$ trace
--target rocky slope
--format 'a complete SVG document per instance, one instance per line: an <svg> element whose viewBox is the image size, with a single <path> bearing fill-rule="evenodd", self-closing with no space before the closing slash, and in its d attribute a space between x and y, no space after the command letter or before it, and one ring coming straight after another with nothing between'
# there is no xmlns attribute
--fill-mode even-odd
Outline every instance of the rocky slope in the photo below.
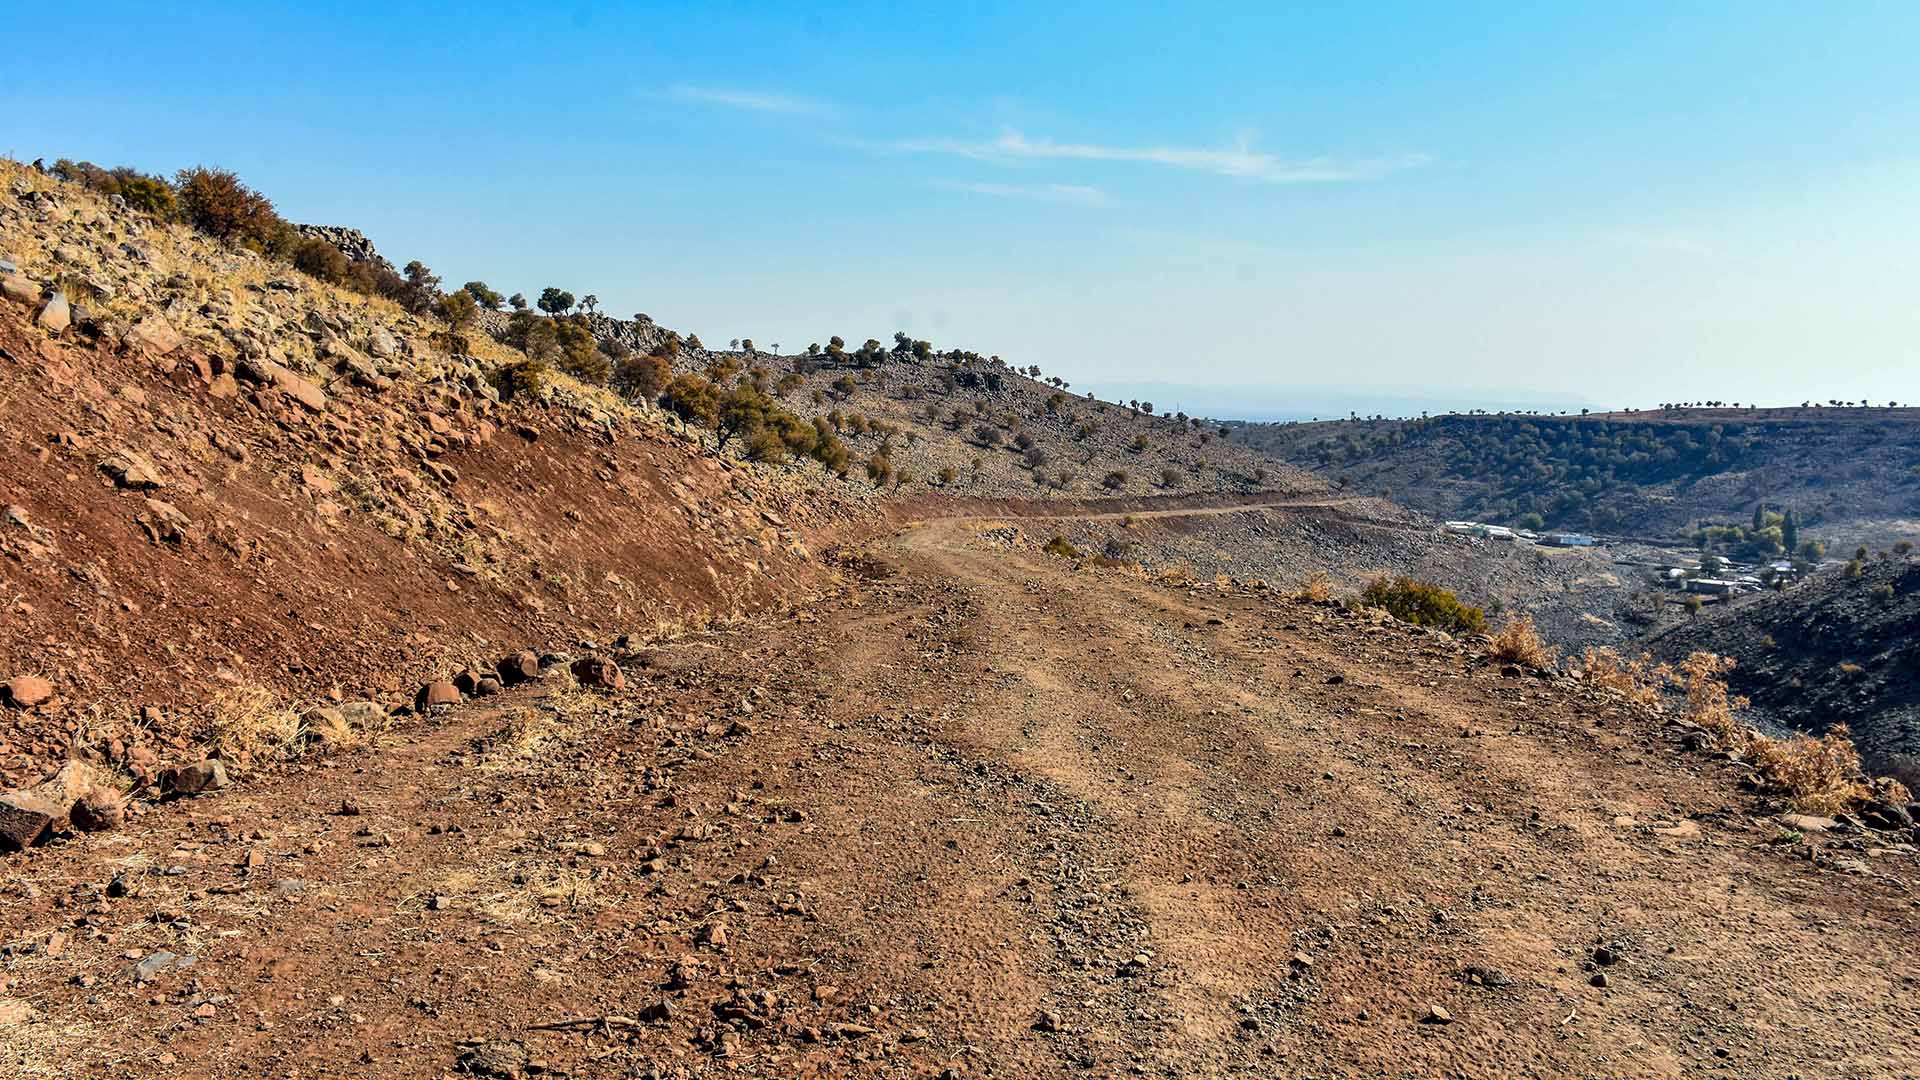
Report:
<svg viewBox="0 0 1920 1080"><path fill-rule="evenodd" d="M1219 439L1219 426L1189 417L1162 417L1068 392L1067 388L981 361L941 355L923 359L900 354L874 370L827 363L811 369L805 357L760 355L737 360L766 368L775 382L788 373L805 372L782 400L803 416L860 416L868 430L849 435L854 448L864 456L885 445L896 467L912 476L903 493L930 492L964 497L1015 496L1052 499L1186 493L1327 490L1328 484L1260 452Z"/></svg>
<svg viewBox="0 0 1920 1080"><path fill-rule="evenodd" d="M383 302L336 290L256 256L153 221L26 168L0 164L0 256L7 299L0 307L0 436L9 468L0 479L0 684L29 679L0 714L0 779L21 783L82 750L127 767L136 786L210 748L238 695L290 709L372 699L384 713L410 703L421 684L525 646L564 650L803 595L825 576L818 549L875 522L866 487L792 469L749 466L714 452L710 439L671 429L658 413L558 379L544 403L503 408L485 373L505 352L480 341L477 355L449 355L433 347L435 325Z"/></svg>
<svg viewBox="0 0 1920 1080"><path fill-rule="evenodd" d="M1578 417L1451 415L1419 420L1362 420L1235 426L1231 440L1254 446L1366 494L1383 495L1443 519L1466 518L1518 524L1533 513L1547 526L1660 539L1680 539L1701 522L1746 522L1757 504L1794 508L1804 526L1834 544L1883 546L1920 530L1920 408L1813 408L1803 409L1710 409Z"/></svg>

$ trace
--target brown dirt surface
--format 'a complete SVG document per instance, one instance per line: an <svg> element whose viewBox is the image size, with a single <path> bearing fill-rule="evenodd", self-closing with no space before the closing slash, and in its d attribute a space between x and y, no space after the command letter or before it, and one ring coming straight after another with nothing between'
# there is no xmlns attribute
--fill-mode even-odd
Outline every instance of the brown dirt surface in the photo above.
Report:
<svg viewBox="0 0 1920 1080"><path fill-rule="evenodd" d="M1167 583L982 543L976 522L914 526L849 563L855 582L828 602L662 642L623 659L634 685L604 698L552 682L415 723L372 749L322 759L150 814L134 828L16 856L1 908L0 1074L12 1076L1298 1076L1913 1076L1920 1068L1914 850L1852 830L1787 832L1736 786L1737 764L1681 751L1677 728L1574 682L1512 676L1452 639L1251 588Z"/></svg>
<svg viewBox="0 0 1920 1080"><path fill-rule="evenodd" d="M182 372L207 361L190 347L161 361L91 343L47 339L0 308L0 452L10 466L0 480L0 681L24 674L49 679L58 697L31 712L0 708L0 780L10 786L37 778L78 742L150 743L163 757L188 752L210 697L235 686L259 686L288 701L323 702L329 694L404 702L423 681L524 646L551 647L802 597L821 574L814 551L871 532L872 513L813 484L715 458L697 444L639 422L593 424L564 409L501 409L486 398L407 380L378 395L340 383L327 410L315 414L259 388L222 399ZM160 486L140 491L115 483L101 464L126 451L151 463Z"/></svg>

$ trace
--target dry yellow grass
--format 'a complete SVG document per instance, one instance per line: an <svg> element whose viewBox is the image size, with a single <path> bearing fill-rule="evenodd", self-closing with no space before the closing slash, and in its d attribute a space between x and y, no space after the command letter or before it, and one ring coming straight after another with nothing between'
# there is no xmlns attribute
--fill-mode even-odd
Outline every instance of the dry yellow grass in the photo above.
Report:
<svg viewBox="0 0 1920 1080"><path fill-rule="evenodd" d="M271 691L256 684L242 684L220 692L212 701L203 740L210 753L223 759L242 764L297 756L301 726L298 716Z"/></svg>
<svg viewBox="0 0 1920 1080"><path fill-rule="evenodd" d="M337 752L364 746L388 727L384 719L372 728L358 726L346 720L338 710L322 707L297 712L270 689L248 682L218 693L210 704L198 738L209 755L240 766L298 759L312 753Z"/></svg>
<svg viewBox="0 0 1920 1080"><path fill-rule="evenodd" d="M1842 812L1871 795L1858 753L1842 725L1817 738L1801 735L1778 738L1763 735L1737 720L1735 713L1748 705L1747 698L1729 695L1724 676L1736 666L1733 659L1696 651L1680 664L1679 681L1687 694L1688 718L1712 734L1720 746L1751 762L1764 778L1781 789L1798 809L1811 813L1828 814Z"/></svg>
<svg viewBox="0 0 1920 1080"><path fill-rule="evenodd" d="M1629 703L1648 708L1659 708L1661 689L1674 679L1674 671L1665 664L1656 664L1645 652L1637 658L1626 658L1610 647L1588 647L1580 662L1581 676L1585 681L1616 691Z"/></svg>
<svg viewBox="0 0 1920 1080"><path fill-rule="evenodd" d="M1557 665L1559 656L1557 649L1548 645L1539 635L1530 615L1523 613L1513 618L1493 636L1490 647L1491 655L1495 660L1548 671Z"/></svg>
<svg viewBox="0 0 1920 1080"><path fill-rule="evenodd" d="M1806 812L1829 815L1842 812L1871 795L1862 775L1861 760L1843 725L1818 738L1801 735L1778 739L1748 731L1744 754L1762 774L1787 792L1797 808Z"/></svg>
<svg viewBox="0 0 1920 1080"><path fill-rule="evenodd" d="M1314 571L1292 595L1295 600L1322 604L1335 598L1335 594L1331 578L1323 571Z"/></svg>

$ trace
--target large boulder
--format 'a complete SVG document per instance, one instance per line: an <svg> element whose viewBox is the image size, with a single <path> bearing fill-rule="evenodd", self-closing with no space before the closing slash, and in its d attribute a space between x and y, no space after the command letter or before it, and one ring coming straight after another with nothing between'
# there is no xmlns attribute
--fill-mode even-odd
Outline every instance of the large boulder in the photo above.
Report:
<svg viewBox="0 0 1920 1080"><path fill-rule="evenodd" d="M71 759L53 774L32 787L0 796L0 850L19 850L32 845L72 824L87 831L101 831L117 826L125 817L120 792L89 763Z"/></svg>
<svg viewBox="0 0 1920 1080"><path fill-rule="evenodd" d="M38 304L42 295L41 287L24 276L16 274L9 274L0 279L0 294L13 301L25 304Z"/></svg>
<svg viewBox="0 0 1920 1080"><path fill-rule="evenodd" d="M19 791L0 796L0 851L19 851L37 843L56 827L55 823L63 818L62 808L42 797L27 791Z"/></svg>
<svg viewBox="0 0 1920 1080"><path fill-rule="evenodd" d="M99 467L121 487L136 490L148 490L161 487L163 483L157 469L151 461L144 456L126 448L119 448L101 461Z"/></svg>
<svg viewBox="0 0 1920 1080"><path fill-rule="evenodd" d="M273 360L254 357L241 360L236 366L235 373L241 378L252 382L275 387L312 412L325 412L328 400L325 390Z"/></svg>
<svg viewBox="0 0 1920 1080"><path fill-rule="evenodd" d="M126 811L125 799L117 792L109 788L98 787L79 798L70 808L69 817L75 828L85 832L102 832L114 830L124 823Z"/></svg>

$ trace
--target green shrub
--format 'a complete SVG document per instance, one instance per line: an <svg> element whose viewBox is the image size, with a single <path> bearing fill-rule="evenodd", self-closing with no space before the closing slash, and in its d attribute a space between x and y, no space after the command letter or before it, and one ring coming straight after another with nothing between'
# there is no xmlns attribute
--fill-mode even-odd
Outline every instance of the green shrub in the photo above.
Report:
<svg viewBox="0 0 1920 1080"><path fill-rule="evenodd" d="M512 362L494 369L489 376L489 380L504 401L512 402L521 398L538 399L543 395L549 367L545 362L531 358Z"/></svg>
<svg viewBox="0 0 1920 1080"><path fill-rule="evenodd" d="M505 300L502 296L483 281L469 281L462 286L462 291L470 295L479 306L488 310L497 310Z"/></svg>
<svg viewBox="0 0 1920 1080"><path fill-rule="evenodd" d="M787 454L787 448L780 436L772 427L761 427L746 437L746 455L749 460L762 463L773 463L783 460Z"/></svg>
<svg viewBox="0 0 1920 1080"><path fill-rule="evenodd" d="M1362 604L1381 608L1402 621L1452 632L1479 633L1486 629L1486 616L1482 609L1463 604L1450 590L1406 575L1390 580L1383 577L1370 582L1361 595Z"/></svg>
<svg viewBox="0 0 1920 1080"><path fill-rule="evenodd" d="M813 422L816 438L811 454L827 471L844 477L851 466L851 453L823 417L816 417Z"/></svg>
<svg viewBox="0 0 1920 1080"><path fill-rule="evenodd" d="M284 224L267 198L247 186L232 171L202 167L180 170L175 182L176 198L181 216L197 229L217 238L229 240L264 251L273 243Z"/></svg>
<svg viewBox="0 0 1920 1080"><path fill-rule="evenodd" d="M121 197L129 207L162 220L172 220L178 207L172 186L163 178L142 173L127 167L104 169L90 162L59 159L50 170L62 179L79 183L104 195Z"/></svg>
<svg viewBox="0 0 1920 1080"><path fill-rule="evenodd" d="M616 366L612 381L616 388L631 397L650 400L657 398L665 388L671 375L671 368L666 359L660 356L648 355L644 356L629 356Z"/></svg>
<svg viewBox="0 0 1920 1080"><path fill-rule="evenodd" d="M710 428L716 425L719 415L720 397L716 387L709 380L697 375L683 374L672 377L659 398L659 405L686 421Z"/></svg>
<svg viewBox="0 0 1920 1080"><path fill-rule="evenodd" d="M346 285L352 270L352 263L337 247L317 238L306 238L294 247L291 260L295 268L319 281L337 285Z"/></svg>

